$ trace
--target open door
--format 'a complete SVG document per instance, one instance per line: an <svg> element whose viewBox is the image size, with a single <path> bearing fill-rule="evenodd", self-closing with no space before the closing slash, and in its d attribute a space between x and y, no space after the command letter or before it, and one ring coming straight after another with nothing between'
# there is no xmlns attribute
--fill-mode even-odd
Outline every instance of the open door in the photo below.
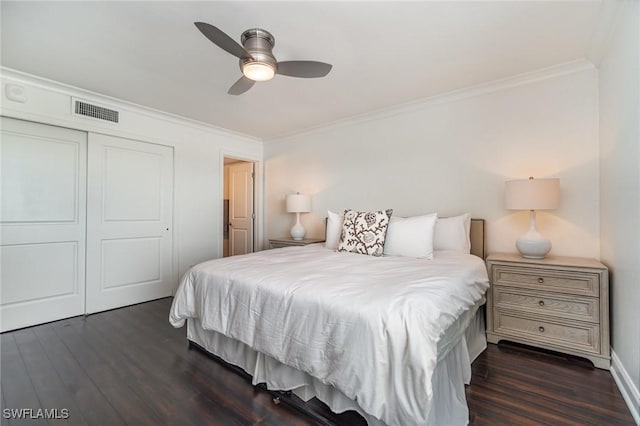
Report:
<svg viewBox="0 0 640 426"><path fill-rule="evenodd" d="M245 254L253 252L254 238L254 163L241 161L229 165L228 174L229 208L229 255L236 255Z"/></svg>

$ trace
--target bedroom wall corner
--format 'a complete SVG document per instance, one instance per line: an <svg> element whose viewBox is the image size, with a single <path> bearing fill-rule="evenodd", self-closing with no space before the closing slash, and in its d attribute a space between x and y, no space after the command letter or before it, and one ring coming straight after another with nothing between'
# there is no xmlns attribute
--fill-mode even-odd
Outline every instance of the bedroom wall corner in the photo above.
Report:
<svg viewBox="0 0 640 426"><path fill-rule="evenodd" d="M640 425L640 310L640 263L640 171L640 90L640 4L636 1L616 1L616 15L613 21L611 35L599 65L600 190L601 250L601 259L610 269L611 301L612 373L636 421Z"/></svg>

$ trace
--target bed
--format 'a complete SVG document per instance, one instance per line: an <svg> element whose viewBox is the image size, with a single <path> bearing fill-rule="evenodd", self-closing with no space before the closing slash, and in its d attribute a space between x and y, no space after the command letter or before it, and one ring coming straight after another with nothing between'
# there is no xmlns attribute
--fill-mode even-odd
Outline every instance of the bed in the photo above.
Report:
<svg viewBox="0 0 640 426"><path fill-rule="evenodd" d="M464 387L471 379L471 363L486 347L483 307L488 281L484 260L484 221L471 220L471 254L448 250L435 250L431 260L399 256L374 257L334 251L322 244L277 249L209 261L195 266L184 276L172 304L169 320L175 328L186 325L188 342L251 374L253 385L264 384L270 390L291 391L305 402L315 396L336 413L355 409L371 425L463 425L469 423Z"/></svg>

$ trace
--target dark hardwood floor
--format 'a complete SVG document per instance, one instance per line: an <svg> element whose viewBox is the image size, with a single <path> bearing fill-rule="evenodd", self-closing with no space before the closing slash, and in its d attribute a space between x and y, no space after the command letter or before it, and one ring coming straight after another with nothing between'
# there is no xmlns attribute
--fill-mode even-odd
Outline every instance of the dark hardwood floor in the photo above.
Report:
<svg viewBox="0 0 640 426"><path fill-rule="evenodd" d="M130 424L265 425L314 425L319 423L310 418L273 403L270 394L253 386L244 378L228 370L196 350L188 350L184 329L173 329L167 321L171 298L155 301L85 317L78 317L7 333L1 334L1 386L2 424L77 424L106 425ZM474 363L472 385L466 388L472 425L634 425L633 420L610 374L580 362L515 346L490 346ZM354 413L332 414L322 403L311 401L311 405L337 425L365 425L364 419ZM31 417L44 417L38 409L59 409L54 414L67 419L8 419L7 409L33 409L20 412Z"/></svg>

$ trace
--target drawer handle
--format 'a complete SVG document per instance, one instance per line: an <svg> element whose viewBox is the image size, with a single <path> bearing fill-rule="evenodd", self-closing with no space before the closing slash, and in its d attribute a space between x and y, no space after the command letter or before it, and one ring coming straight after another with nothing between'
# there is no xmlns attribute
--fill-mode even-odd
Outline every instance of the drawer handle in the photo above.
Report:
<svg viewBox="0 0 640 426"><path fill-rule="evenodd" d="M545 304L546 303L542 300L541 300L538 302L539 306L544 306Z"/></svg>
<svg viewBox="0 0 640 426"><path fill-rule="evenodd" d="M540 325L539 330L541 333L545 331L545 329L542 325L541 327Z"/></svg>
<svg viewBox="0 0 640 426"><path fill-rule="evenodd" d="M538 283L542 283L540 284L544 283L544 278L540 277L538 279Z"/></svg>

